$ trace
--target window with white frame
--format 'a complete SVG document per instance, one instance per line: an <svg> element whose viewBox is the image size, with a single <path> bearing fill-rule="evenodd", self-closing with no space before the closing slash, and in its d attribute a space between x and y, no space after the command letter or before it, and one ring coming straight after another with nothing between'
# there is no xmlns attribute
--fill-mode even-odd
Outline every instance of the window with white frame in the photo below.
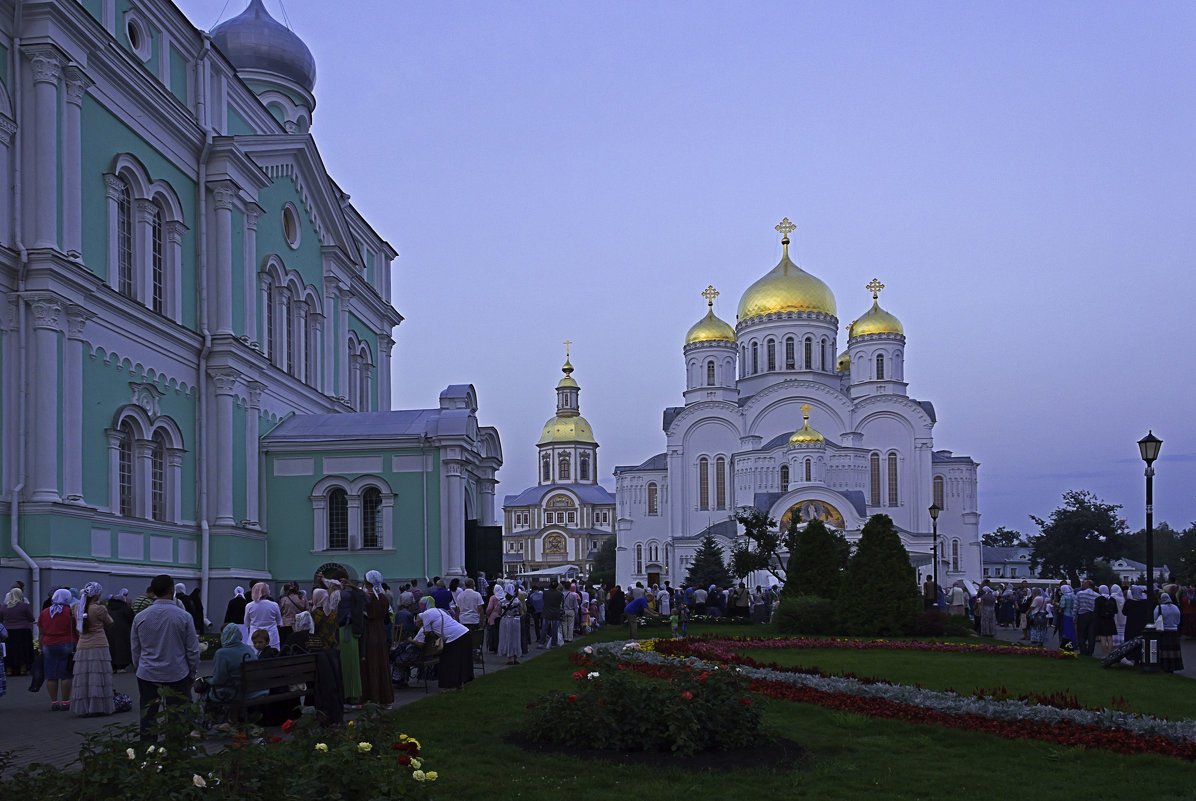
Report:
<svg viewBox="0 0 1196 801"><path fill-rule="evenodd" d="M718 457L715 461L715 499L717 509L726 509L727 505L726 461L724 457Z"/></svg>
<svg viewBox="0 0 1196 801"><path fill-rule="evenodd" d="M643 545L638 543L635 545L635 574L643 574L644 556Z"/></svg>
<svg viewBox="0 0 1196 801"><path fill-rule="evenodd" d="M647 514L654 516L659 514L659 509L658 486L655 482L650 482L647 486Z"/></svg>
<svg viewBox="0 0 1196 801"><path fill-rule="evenodd" d="M380 478L366 475L351 481L339 476L326 477L316 484L309 498L312 505L314 542L312 550L393 550L393 510L395 496Z"/></svg>
<svg viewBox="0 0 1196 801"><path fill-rule="evenodd" d="M368 486L362 494L362 547L368 549L381 548L380 516L382 500L380 489Z"/></svg>
<svg viewBox="0 0 1196 801"><path fill-rule="evenodd" d="M158 414L152 416L140 405L131 404L118 411L113 428L108 430L110 487L109 506L112 512L123 517L148 519L160 522L178 522L181 499L183 441L180 429L171 418ZM150 408L157 407L154 385L140 385L138 390L151 399Z"/></svg>

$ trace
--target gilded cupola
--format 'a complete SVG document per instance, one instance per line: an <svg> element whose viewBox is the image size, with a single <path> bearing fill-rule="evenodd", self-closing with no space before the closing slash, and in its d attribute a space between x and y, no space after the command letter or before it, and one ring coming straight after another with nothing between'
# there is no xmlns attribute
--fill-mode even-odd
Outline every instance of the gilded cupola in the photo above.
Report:
<svg viewBox="0 0 1196 801"><path fill-rule="evenodd" d="M790 258L788 252L789 234L795 227L786 217L776 228L782 235L783 255L778 265L748 288L740 299L737 316L739 322L765 315L789 312L806 312L823 313L833 316L837 313L835 299L829 287L819 279L798 267Z"/></svg>
<svg viewBox="0 0 1196 801"><path fill-rule="evenodd" d="M716 316L713 311L713 302L719 293L711 285L702 294L708 301L708 313L690 328L686 336L685 344L688 345L701 342L726 342L733 343L737 340L733 328L727 323Z"/></svg>
<svg viewBox="0 0 1196 801"><path fill-rule="evenodd" d="M867 335L882 334L904 335L903 326L895 316L878 306L878 292L883 289L884 285L874 278L865 288L872 292L873 300L872 308L852 323L849 327L849 338L853 338Z"/></svg>
<svg viewBox="0 0 1196 801"><path fill-rule="evenodd" d="M821 433L814 429L809 424L809 414L812 408L809 404L802 404L801 409L804 418L802 427L796 431L789 439L789 445L810 444L821 444L825 443L825 438Z"/></svg>
<svg viewBox="0 0 1196 801"><path fill-rule="evenodd" d="M557 399L556 415L546 422L537 445L543 445L556 442L563 443L571 443L576 442L594 444L595 440L589 422L579 414L579 397L580 387L572 375L574 368L571 364L567 353L565 362L562 368L563 376L556 387Z"/></svg>

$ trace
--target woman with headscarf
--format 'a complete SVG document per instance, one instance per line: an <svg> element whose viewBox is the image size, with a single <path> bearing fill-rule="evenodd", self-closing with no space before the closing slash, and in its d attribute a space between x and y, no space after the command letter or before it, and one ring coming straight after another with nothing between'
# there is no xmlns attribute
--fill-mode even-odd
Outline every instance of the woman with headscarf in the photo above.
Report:
<svg viewBox="0 0 1196 801"><path fill-rule="evenodd" d="M1048 631L1048 619L1046 607L1046 599L1041 589L1035 587L1031 592L1031 600L1026 616L1026 624L1029 641L1031 646L1040 647L1044 645Z"/></svg>
<svg viewBox="0 0 1196 801"><path fill-rule="evenodd" d="M362 697L365 702L373 702L385 708L391 705L394 699L389 656L388 629L390 606L379 571L371 570L366 573L364 617L362 684Z"/></svg>
<svg viewBox="0 0 1196 801"><path fill-rule="evenodd" d="M229 601L226 607L226 613L222 626L233 623L241 627L242 641L247 642L249 637L248 631L244 626L245 609L249 601L244 586L237 586L234 591L234 595Z"/></svg>
<svg viewBox="0 0 1196 801"><path fill-rule="evenodd" d="M1124 612L1124 607L1125 597L1122 588L1119 584L1114 583L1111 587L1111 597L1115 603L1116 609L1114 617L1114 624L1116 630L1111 642L1114 649L1124 643L1124 632L1126 619Z"/></svg>
<svg viewBox="0 0 1196 801"><path fill-rule="evenodd" d="M473 681L473 666L470 630L455 620L447 610L437 608L429 595L420 600L421 612L415 619L420 627L412 641L422 644L434 633L443 644L438 664L438 686L442 689L461 689L465 682Z"/></svg>
<svg viewBox="0 0 1196 801"><path fill-rule="evenodd" d="M0 606L0 625L4 626L8 633L5 648L4 664L11 675L21 675L30 671L34 656L32 627L36 620L31 605L24 596L22 588L15 586L6 595L3 606Z"/></svg>
<svg viewBox="0 0 1196 801"><path fill-rule="evenodd" d="M51 711L69 710L72 679L70 659L76 637L74 615L71 608L72 595L68 589L60 588L52 593L50 605L42 611L37 621L44 666L45 684L52 703ZM60 690L63 701L59 702Z"/></svg>
<svg viewBox="0 0 1196 801"><path fill-rule="evenodd" d="M269 634L269 645L276 649L280 647L279 628L281 621L281 615L278 604L268 598L268 585L264 582L259 582L252 587L252 600L246 605L243 623L252 638L253 631L264 630Z"/></svg>
<svg viewBox="0 0 1196 801"><path fill-rule="evenodd" d="M215 653L213 659L213 675L210 681L209 697L212 701L225 704L238 701L241 687L242 663L256 659L256 651L242 639L240 626L230 621L221 631L221 646Z"/></svg>
<svg viewBox="0 0 1196 801"><path fill-rule="evenodd" d="M1172 672L1184 670L1179 631L1182 616L1182 612L1172 600L1172 596L1166 592L1162 592L1159 597L1159 603L1154 612L1154 618L1162 618L1163 628L1159 633L1158 650L1160 669L1167 672Z"/></svg>
<svg viewBox="0 0 1196 801"><path fill-rule="evenodd" d="M1076 634L1074 613L1075 605L1075 597L1073 589L1070 585L1065 583L1060 588L1060 594L1057 612L1060 622L1059 636L1060 640L1059 649L1074 650Z"/></svg>
<svg viewBox="0 0 1196 801"><path fill-rule="evenodd" d="M107 603L108 613L112 620L112 625L107 632L113 671L119 672L132 665L131 646L131 635L132 623L135 616L127 598L127 589L122 589L120 593L109 596Z"/></svg>
<svg viewBox="0 0 1196 801"><path fill-rule="evenodd" d="M365 622L364 618L365 594L353 584L346 574L339 578L340 589L332 594L337 600L336 609L339 638L339 653L341 664L343 683L343 694L345 703L353 707L360 705L363 692L362 679L361 641L364 635Z"/></svg>
<svg viewBox="0 0 1196 801"><path fill-rule="evenodd" d="M980 616L980 632L981 636L991 637L995 635L996 616L996 597L991 587L985 587L982 592L979 600Z"/></svg>
<svg viewBox="0 0 1196 801"><path fill-rule="evenodd" d="M518 658L522 653L520 621L523 613L523 603L517 595L513 584L509 583L504 586L496 585L495 596L498 600L499 616L499 629L498 652L500 656L506 657L508 664L518 664Z"/></svg>
<svg viewBox="0 0 1196 801"><path fill-rule="evenodd" d="M315 635L320 639L322 650L335 650L338 646L337 642L338 636L335 608L331 603L329 590L324 587L316 587L312 593L312 609L310 614L313 622Z"/></svg>
<svg viewBox="0 0 1196 801"><path fill-rule="evenodd" d="M284 587L283 594L279 602L282 622L280 628L280 637L284 642L288 641L294 628L295 617L299 612L304 610L306 606L297 583L291 580Z"/></svg>
<svg viewBox="0 0 1196 801"><path fill-rule="evenodd" d="M82 590L76 622L76 632L79 638L75 649L74 674L70 696L70 707L78 716L96 716L113 714L113 687L111 658L106 630L113 622L106 607L100 602L102 587L96 582L89 582Z"/></svg>
<svg viewBox="0 0 1196 801"><path fill-rule="evenodd" d="M283 655L289 655L318 652L325 649L323 641L315 632L315 626L312 613L303 611L296 615L294 628L292 634L284 643L282 651Z"/></svg>
<svg viewBox="0 0 1196 801"><path fill-rule="evenodd" d="M1147 624L1153 620L1151 613L1153 606L1148 599L1145 586L1133 584L1130 588L1130 595L1122 606L1126 619L1124 637L1127 642L1132 639L1141 635Z"/></svg>
<svg viewBox="0 0 1196 801"><path fill-rule="evenodd" d="M1095 624L1095 633L1102 650L1102 656L1107 656L1113 648L1113 639L1117 632L1115 617L1117 613L1117 605L1108 586L1103 584L1098 586L1098 595L1094 602Z"/></svg>

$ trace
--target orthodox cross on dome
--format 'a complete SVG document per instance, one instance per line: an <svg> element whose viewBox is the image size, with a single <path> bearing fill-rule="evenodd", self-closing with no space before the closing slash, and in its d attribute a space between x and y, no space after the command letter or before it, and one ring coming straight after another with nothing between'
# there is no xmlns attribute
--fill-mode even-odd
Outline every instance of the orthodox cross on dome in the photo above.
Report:
<svg viewBox="0 0 1196 801"><path fill-rule="evenodd" d="M808 424L809 414L812 409L812 407L809 403L804 403L800 408L803 414L805 420Z"/></svg>
<svg viewBox="0 0 1196 801"><path fill-rule="evenodd" d="M569 358L569 346L574 343L570 340L567 339L562 343L566 345L567 352L566 355L567 361Z"/></svg>
<svg viewBox="0 0 1196 801"><path fill-rule="evenodd" d="M570 340L567 339L562 343L566 345L566 360L561 370L568 376L572 373L574 369L570 362L569 353L569 346L574 343Z"/></svg>
<svg viewBox="0 0 1196 801"><path fill-rule="evenodd" d="M878 297L878 293L885 288L885 285L875 278L864 288L871 292L875 301Z"/></svg>
<svg viewBox="0 0 1196 801"><path fill-rule="evenodd" d="M714 299L720 294L712 285L708 285L708 287L700 294L708 300L708 306L712 309Z"/></svg>
<svg viewBox="0 0 1196 801"><path fill-rule="evenodd" d="M786 257L789 243L790 244L789 234L797 227L786 217L774 228L782 234L782 243Z"/></svg>

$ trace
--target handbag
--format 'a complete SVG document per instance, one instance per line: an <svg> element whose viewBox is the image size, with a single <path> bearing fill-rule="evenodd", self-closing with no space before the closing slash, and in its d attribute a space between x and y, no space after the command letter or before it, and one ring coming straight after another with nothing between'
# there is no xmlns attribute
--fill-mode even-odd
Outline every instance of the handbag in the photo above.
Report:
<svg viewBox="0 0 1196 801"><path fill-rule="evenodd" d="M440 635L433 631L425 638L424 657L437 656L442 653L444 646L444 629L443 616L439 616L442 624Z"/></svg>

